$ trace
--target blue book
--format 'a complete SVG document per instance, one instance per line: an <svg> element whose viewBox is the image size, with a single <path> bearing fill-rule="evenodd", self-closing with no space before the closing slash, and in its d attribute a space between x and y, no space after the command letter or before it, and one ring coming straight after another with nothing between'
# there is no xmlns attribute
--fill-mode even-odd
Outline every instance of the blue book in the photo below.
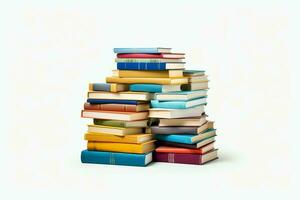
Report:
<svg viewBox="0 0 300 200"><path fill-rule="evenodd" d="M129 85L129 91L144 92L159 93L163 92L176 91L180 91L180 85L169 85L151 84L133 84Z"/></svg>
<svg viewBox="0 0 300 200"><path fill-rule="evenodd" d="M162 141L171 142L181 143L188 144L193 144L198 143L203 140L214 137L214 136L209 137L205 138L203 138L202 134L196 134L198 135L192 134L156 134L154 135L155 139Z"/></svg>
<svg viewBox="0 0 300 200"><path fill-rule="evenodd" d="M206 105L206 96L204 97L202 97L195 99L187 101L182 100L180 101L167 101L151 100L151 108L157 108L174 109L185 109L200 105Z"/></svg>
<svg viewBox="0 0 300 200"><path fill-rule="evenodd" d="M121 153L115 152L95 151L83 150L81 153L81 161L82 163L103 164L117 165L136 166L145 166L149 164L152 160L152 153L145 154L141 154Z"/></svg>
<svg viewBox="0 0 300 200"><path fill-rule="evenodd" d="M121 100L105 99L87 99L87 102L91 104L123 104L138 105L140 102L136 100Z"/></svg>
<svg viewBox="0 0 300 200"><path fill-rule="evenodd" d="M171 52L171 48L166 48L159 47L155 48L114 48L114 53L143 53L156 54L165 53L169 53Z"/></svg>
<svg viewBox="0 0 300 200"><path fill-rule="evenodd" d="M160 62L162 63L157 62L153 62L149 63L145 62L118 62L117 65L117 69L120 70L157 70L157 71L173 69L183 69L185 64L184 62L174 63L166 63Z"/></svg>

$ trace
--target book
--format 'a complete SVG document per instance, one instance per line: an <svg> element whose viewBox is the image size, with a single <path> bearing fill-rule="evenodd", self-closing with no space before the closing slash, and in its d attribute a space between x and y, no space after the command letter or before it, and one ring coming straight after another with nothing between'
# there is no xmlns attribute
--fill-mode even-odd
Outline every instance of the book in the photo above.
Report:
<svg viewBox="0 0 300 200"><path fill-rule="evenodd" d="M147 53L145 54L152 53L171 53L171 48L158 47L156 48L114 48L114 53L127 53L125 54L132 53Z"/></svg>
<svg viewBox="0 0 300 200"><path fill-rule="evenodd" d="M155 139L162 141L172 142L188 144L194 144L199 142L208 138L214 137L216 135L215 132L216 131L210 131L195 135L193 134L156 134L154 135Z"/></svg>
<svg viewBox="0 0 300 200"><path fill-rule="evenodd" d="M199 105L206 105L206 97L200 97L200 98L187 101L165 101L151 100L151 108L158 108L175 109L184 109L193 107Z"/></svg>
<svg viewBox="0 0 300 200"><path fill-rule="evenodd" d="M120 70L161 70L159 71L163 70L180 69L184 69L184 62L176 63L144 63L146 62L140 63L132 63L120 62L118 63L117 64L117 69Z"/></svg>
<svg viewBox="0 0 300 200"><path fill-rule="evenodd" d="M206 115L201 115L203 116L191 118L187 118L171 119L159 119L159 126L201 126L205 123L207 122L206 117Z"/></svg>
<svg viewBox="0 0 300 200"><path fill-rule="evenodd" d="M132 105L145 104L145 101L131 100L127 100L111 99L87 99L87 102L91 104L130 104Z"/></svg>
<svg viewBox="0 0 300 200"><path fill-rule="evenodd" d="M201 76L189 77L188 78L188 82L191 83L199 83L208 82L208 79L206 75Z"/></svg>
<svg viewBox="0 0 300 200"><path fill-rule="evenodd" d="M100 119L119 120L128 121L143 120L148 118L148 112L126 112L108 111L103 111L99 110L99 111L86 110L82 110L81 115L84 118L91 118Z"/></svg>
<svg viewBox="0 0 300 200"><path fill-rule="evenodd" d="M108 83L90 83L89 86L89 90L92 91L104 91L113 92L128 91L128 85L124 84Z"/></svg>
<svg viewBox="0 0 300 200"><path fill-rule="evenodd" d="M181 85L169 85L151 84L130 84L129 86L129 90L131 91L142 92L146 92L159 93L166 92L177 91L181 91Z"/></svg>
<svg viewBox="0 0 300 200"><path fill-rule="evenodd" d="M113 77L128 78L172 78L183 77L183 70L172 70L160 71L156 71L146 70L148 71L142 70L113 70Z"/></svg>
<svg viewBox="0 0 300 200"><path fill-rule="evenodd" d="M94 119L94 124L97 125L109 126L118 127L147 127L147 124L148 120L144 120L130 121L111 120L103 119Z"/></svg>
<svg viewBox="0 0 300 200"><path fill-rule="evenodd" d="M163 127L159 126L151 126L151 133L154 134L199 134L203 133L207 131L214 131L213 126L213 122L209 121L210 122L207 122L201 126L174 126L166 127L168 126Z"/></svg>
<svg viewBox="0 0 300 200"><path fill-rule="evenodd" d="M139 127L129 127L131 128L117 127L108 126L98 125L91 124L89 125L88 126L88 132L98 133L105 134L117 135L122 136L132 134L139 134L143 133L143 129Z"/></svg>
<svg viewBox="0 0 300 200"><path fill-rule="evenodd" d="M186 101L202 97L206 97L207 95L207 90L197 90L195 91L182 91L174 92L162 93L158 93L155 95L155 99L161 101L176 101L181 100Z"/></svg>
<svg viewBox="0 0 300 200"><path fill-rule="evenodd" d="M187 78L128 78L110 77L106 77L106 81L110 83L129 83L127 84L134 83L142 83L159 84L183 84L187 83Z"/></svg>
<svg viewBox="0 0 300 200"><path fill-rule="evenodd" d="M93 151L85 150L81 152L81 163L100 164L120 165L135 166L145 166L149 164L152 160L152 152L147 154L139 154L119 153L114 152L98 151Z"/></svg>
<svg viewBox="0 0 300 200"><path fill-rule="evenodd" d="M146 111L149 109L149 105L150 104L129 105L131 104L95 104L85 103L84 106L84 110L100 110L113 111L130 112L135 112Z"/></svg>
<svg viewBox="0 0 300 200"><path fill-rule="evenodd" d="M179 118L192 117L201 116L204 111L204 105L200 105L191 108L183 109L172 109L154 108L150 108L149 111L149 117L154 118Z"/></svg>
<svg viewBox="0 0 300 200"><path fill-rule="evenodd" d="M218 158L217 152L217 148L216 150L212 150L203 154L192 154L172 153L164 153L158 152L154 154L154 161L159 162L179 163L184 164L190 164L201 165Z"/></svg>
<svg viewBox="0 0 300 200"><path fill-rule="evenodd" d="M208 82L203 82L199 83L195 83L183 84L181 86L181 90L186 91L200 90L204 90L208 89Z"/></svg>
<svg viewBox="0 0 300 200"><path fill-rule="evenodd" d="M108 142L127 143L143 143L149 141L153 139L153 136L150 134L136 134L121 136L105 134L88 132L84 135L84 139L89 141L100 142Z"/></svg>
<svg viewBox="0 0 300 200"><path fill-rule="evenodd" d="M117 54L117 58L161 58L178 59L183 59L185 58L185 54L183 53L154 53L156 54L150 53L131 53L127 54L123 53L121 54Z"/></svg>
<svg viewBox="0 0 300 200"><path fill-rule="evenodd" d="M185 77L188 77L201 76L205 75L205 71L203 70L184 70L183 74L184 74Z"/></svg>
<svg viewBox="0 0 300 200"><path fill-rule="evenodd" d="M206 145L215 141L215 138L213 137L209 138L208 138L200 141L194 144L189 144L176 142L162 141L156 141L157 145L162 146L167 146L180 147L184 148L197 149L201 147Z"/></svg>
<svg viewBox="0 0 300 200"><path fill-rule="evenodd" d="M120 92L116 93L100 91L92 91L88 92L88 98L91 99L102 99L121 100L130 100L147 101L153 99L153 94L145 92Z"/></svg>
<svg viewBox="0 0 300 200"><path fill-rule="evenodd" d="M203 154L214 149L214 142L213 142L211 143L210 143L197 149L182 148L178 147L162 146L157 147L155 150L155 152L166 153L171 153L194 154Z"/></svg>
<svg viewBox="0 0 300 200"><path fill-rule="evenodd" d="M88 141L87 145L87 149L89 150L106 151L116 152L129 153L141 153L141 154L150 152L154 150L155 149L154 140L152 141L150 141L138 144L127 143L123 143L105 142L94 142Z"/></svg>
<svg viewBox="0 0 300 200"><path fill-rule="evenodd" d="M178 63L182 62L182 59L173 59L157 58L117 58L116 57L115 62L119 63L117 62L126 63L124 62L131 63Z"/></svg>

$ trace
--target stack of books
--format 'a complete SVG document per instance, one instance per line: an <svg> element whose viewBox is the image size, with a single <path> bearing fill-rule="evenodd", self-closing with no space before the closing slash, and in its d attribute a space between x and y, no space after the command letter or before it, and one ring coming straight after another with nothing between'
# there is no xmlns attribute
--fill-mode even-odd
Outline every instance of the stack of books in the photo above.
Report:
<svg viewBox="0 0 300 200"><path fill-rule="evenodd" d="M152 161L152 153L155 148L155 138L159 147L155 151L155 161L194 164L201 164L217 158L217 151L213 145L215 133L212 122L206 120L204 109L206 103L208 80L203 71L189 70L184 70L184 63L185 53L172 53L170 48L115 48L117 68L110 77L106 77L106 83L90 83L87 100L82 111L82 118L93 118L93 124L89 124L87 132L84 137L87 141L87 150L82 151L81 157L82 163L114 164L118 165L145 166Z"/></svg>
<svg viewBox="0 0 300 200"><path fill-rule="evenodd" d="M158 126L151 126L151 132L158 141L158 146L155 151L155 161L160 162L165 162L191 164L203 164L207 162L218 158L217 153L217 149L214 148L214 143L216 134L216 130L214 129L213 122L206 119L207 116L204 111L204 108L207 102L208 79L204 71L190 70L183 70L183 76L188 79L188 84L181 85L182 91L178 91L159 93L155 94L154 100L151 101L151 107L149 117L154 118L159 118L159 122Z"/></svg>

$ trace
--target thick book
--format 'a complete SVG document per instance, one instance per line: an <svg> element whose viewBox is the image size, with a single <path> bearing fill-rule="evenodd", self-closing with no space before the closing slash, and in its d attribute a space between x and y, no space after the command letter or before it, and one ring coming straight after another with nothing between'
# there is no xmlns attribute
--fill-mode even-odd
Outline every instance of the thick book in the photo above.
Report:
<svg viewBox="0 0 300 200"><path fill-rule="evenodd" d="M194 91L184 91L174 92L162 93L158 93L155 95L155 99L161 101L177 101L179 100L186 101L203 97L206 97L207 95L207 90L196 90Z"/></svg>
<svg viewBox="0 0 300 200"><path fill-rule="evenodd" d="M92 91L88 92L88 98L91 99L101 99L120 100L130 100L147 101L153 99L153 94L146 92L120 92L116 93L100 91Z"/></svg>
<svg viewBox="0 0 300 200"><path fill-rule="evenodd" d="M144 53L148 54L152 53L156 54L154 53L171 53L171 48L157 47L153 48L114 48L114 53L120 54L121 53L127 53L125 54L134 53Z"/></svg>
<svg viewBox="0 0 300 200"><path fill-rule="evenodd" d="M159 126L163 127L164 126L201 126L207 122L205 113L204 115L200 116L201 117L188 118L170 119L159 119Z"/></svg>
<svg viewBox="0 0 300 200"><path fill-rule="evenodd" d="M115 62L119 63L117 62L124 63L122 62L133 63L178 63L183 62L182 59L173 59L157 58L117 58L116 57Z"/></svg>
<svg viewBox="0 0 300 200"><path fill-rule="evenodd" d="M89 118L102 119L117 120L130 121L143 120L148 118L148 112L126 112L108 111L104 111L98 110L100 111L88 110L82 110L81 115L84 118Z"/></svg>
<svg viewBox="0 0 300 200"><path fill-rule="evenodd" d="M191 154L171 153L164 153L158 152L154 154L154 161L159 162L177 163L184 164L190 164L201 165L213 160L217 159L218 157L217 153L217 149L204 153L206 154Z"/></svg>
<svg viewBox="0 0 300 200"><path fill-rule="evenodd" d="M118 63L117 64L117 69L120 70L158 70L160 71L164 70L179 69L184 69L184 62L176 63L139 63L132 63L120 62Z"/></svg>
<svg viewBox="0 0 300 200"><path fill-rule="evenodd" d="M189 77L200 76L204 76L205 75L205 71L203 70L184 70L183 74L184 74L185 77Z"/></svg>
<svg viewBox="0 0 300 200"><path fill-rule="evenodd" d="M129 83L127 84L136 83L142 83L159 84L186 84L187 82L187 78L128 78L110 77L106 77L106 81L110 83Z"/></svg>
<svg viewBox="0 0 300 200"><path fill-rule="evenodd" d="M155 139L162 141L173 142L188 144L194 144L206 139L209 138L216 136L216 134L215 130L212 129L205 132L204 133L195 135L196 134L175 134L169 133L171 134L154 134Z"/></svg>
<svg viewBox="0 0 300 200"><path fill-rule="evenodd" d="M151 126L151 133L154 134L200 134L204 132L209 130L213 130L213 122L211 121L209 121L207 122L201 126L169 126L171 127L165 126Z"/></svg>
<svg viewBox="0 0 300 200"><path fill-rule="evenodd" d="M87 149L89 150L104 151L118 152L129 153L147 153L152 151L156 148L155 147L154 141L149 141L142 143L138 144L126 143L104 142L94 142L88 141L87 145Z"/></svg>
<svg viewBox="0 0 300 200"><path fill-rule="evenodd" d="M167 146L180 147L184 148L197 149L201 147L206 145L215 141L215 138L213 137L209 138L208 138L200 141L194 144L189 144L176 142L162 141L156 141L157 145L160 146Z"/></svg>
<svg viewBox="0 0 300 200"><path fill-rule="evenodd" d="M146 102L144 101L132 100L128 100L112 99L87 99L87 102L91 104L129 104L134 105L143 104Z"/></svg>
<svg viewBox="0 0 300 200"><path fill-rule="evenodd" d="M128 85L124 84L108 83L90 83L89 86L89 90L92 91L104 91L113 92L128 91Z"/></svg>
<svg viewBox="0 0 300 200"><path fill-rule="evenodd" d="M107 134L122 136L128 135L131 134L139 134L143 133L143 128L139 127L132 127L128 128L120 127L107 126L91 124L89 125L88 126L88 132L96 133Z"/></svg>
<svg viewBox="0 0 300 200"><path fill-rule="evenodd" d="M131 84L130 83L129 88L130 91L143 92L159 93L166 92L177 91L181 91L181 85L169 85L151 84Z"/></svg>
<svg viewBox="0 0 300 200"><path fill-rule="evenodd" d="M149 117L156 118L177 118L194 117L201 116L204 112L204 105L200 105L191 108L183 109L169 109L157 108L153 108L149 109Z"/></svg>
<svg viewBox="0 0 300 200"><path fill-rule="evenodd" d="M81 163L100 164L120 165L133 166L145 166L149 164L152 160L152 152L147 154L140 154L120 153L115 152L97 151L93 151L85 150L81 152Z"/></svg>
<svg viewBox="0 0 300 200"><path fill-rule="evenodd" d="M181 86L181 90L184 91L202 90L206 90L209 89L208 84L208 82L202 82L200 83L196 83L182 84Z"/></svg>
<svg viewBox="0 0 300 200"><path fill-rule="evenodd" d="M84 139L89 141L100 142L108 142L127 143L143 143L149 141L153 139L153 136L150 134L136 134L121 136L105 134L88 132L84 135Z"/></svg>
<svg viewBox="0 0 300 200"><path fill-rule="evenodd" d="M206 75L202 76L198 76L192 77L186 77L188 78L188 82L191 83L199 83L208 82L209 81Z"/></svg>
<svg viewBox="0 0 300 200"><path fill-rule="evenodd" d="M95 104L85 103L84 106L84 110L100 110L113 111L130 112L135 112L146 111L149 109L149 105L150 104L129 105L131 104Z"/></svg>
<svg viewBox="0 0 300 200"><path fill-rule="evenodd" d="M113 70L113 75L114 77L129 78L172 78L183 77L183 70L175 70L157 71L153 71L147 70L149 71L141 70Z"/></svg>
<svg viewBox="0 0 300 200"><path fill-rule="evenodd" d="M94 124L97 125L109 126L118 127L147 127L147 124L148 120L144 120L130 121L115 120L99 119L94 119Z"/></svg>
<svg viewBox="0 0 300 200"><path fill-rule="evenodd" d="M166 153L174 153L191 154L203 154L214 149L214 142L211 143L197 149L182 148L178 147L162 146L157 147L155 150L155 152Z"/></svg>
<svg viewBox="0 0 300 200"><path fill-rule="evenodd" d="M164 101L152 100L151 103L151 108L157 108L174 109L184 109L189 108L200 105L206 105L206 97L201 97L199 98L187 101Z"/></svg>
<svg viewBox="0 0 300 200"><path fill-rule="evenodd" d="M185 54L183 53L158 53L152 54L154 53L132 53L126 54L128 53L123 53L121 54L117 54L117 58L161 58L178 59L183 59L185 58Z"/></svg>

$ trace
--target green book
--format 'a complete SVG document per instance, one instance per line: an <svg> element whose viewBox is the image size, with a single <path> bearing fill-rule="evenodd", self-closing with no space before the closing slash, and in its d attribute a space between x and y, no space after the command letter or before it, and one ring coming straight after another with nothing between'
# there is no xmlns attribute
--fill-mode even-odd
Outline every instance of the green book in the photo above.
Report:
<svg viewBox="0 0 300 200"><path fill-rule="evenodd" d="M123 128L132 127L147 127L147 124L148 120L129 121L113 120L96 119L94 119L94 124L97 125L109 126L118 127L125 127Z"/></svg>

